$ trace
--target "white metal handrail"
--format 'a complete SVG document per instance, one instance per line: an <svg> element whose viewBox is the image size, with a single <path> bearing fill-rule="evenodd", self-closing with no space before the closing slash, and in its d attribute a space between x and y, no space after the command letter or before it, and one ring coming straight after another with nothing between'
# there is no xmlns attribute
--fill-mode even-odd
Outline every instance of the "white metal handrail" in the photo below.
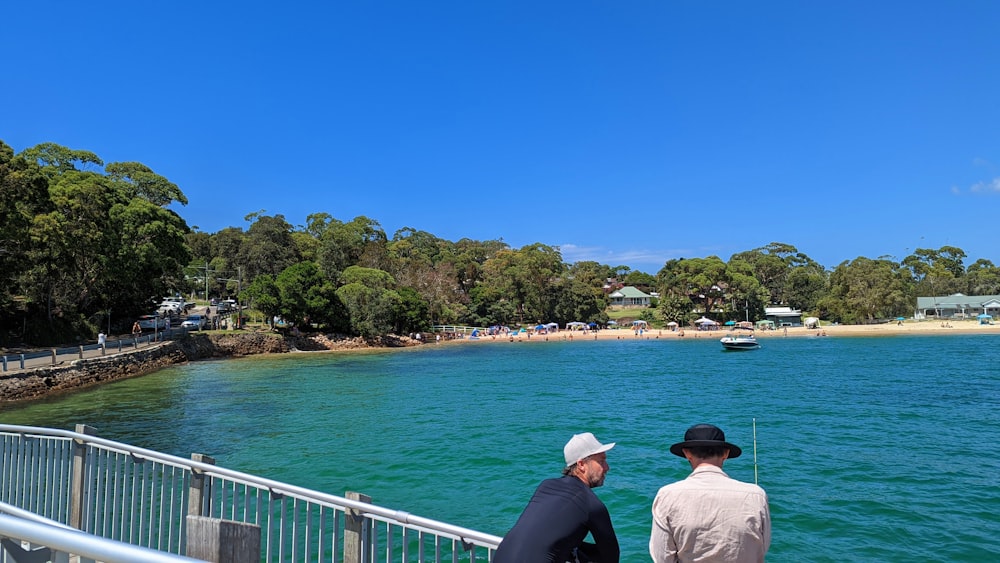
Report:
<svg viewBox="0 0 1000 563"><path fill-rule="evenodd" d="M0 503L0 538L16 542L13 546L5 543L0 555L0 561L19 561L15 553L21 542L30 542L31 546L49 548L49 560L69 560L61 557L57 554L74 555L108 563L131 563L137 561L153 563L170 563L197 562L201 560L154 550L96 536L82 532L7 505ZM25 557L25 560L38 560L37 557Z"/></svg>
<svg viewBox="0 0 1000 563"><path fill-rule="evenodd" d="M130 508L121 498L130 494L119 490L123 482L131 482L132 494L138 489L141 494L157 486L156 479L150 486L148 461L159 467L181 469L183 485L196 478L204 481L202 499L190 501L203 504L192 509L196 514L226 518L258 525L267 530L277 529L274 539L269 532L263 535L268 559L286 560L286 547L297 558L302 552L337 549L340 539L337 530L348 518L365 518L366 560L376 561L375 552L384 552L386 562L400 556L405 562L410 548L418 550L422 562L425 548L441 553L457 562L459 551L467 551L470 562L477 560L476 547L486 551L482 560L489 560L502 538L492 535L360 501L316 491L220 467L213 464L174 456L78 432L54 429L9 425L0 425L0 434L19 435L22 441L34 438L65 440L99 450L108 459L100 458L88 470L88 481L116 491L111 497L105 492L93 491L85 501L106 513L96 516L115 525ZM143 499L144 504L175 504L171 511L187 512L188 497L174 498L172 481L160 487L171 490L170 497ZM0 482L0 494L10 489L9 483ZM11 477L4 471L0 476L7 480L25 478L21 476ZM310 544L312 536L319 536L318 545ZM110 509L95 506L102 503L114 506ZM129 535L138 536L143 534L129 530ZM430 560L439 561L441 556L436 554ZM163 476L164 481L176 478ZM172 544L167 549L178 549Z"/></svg>

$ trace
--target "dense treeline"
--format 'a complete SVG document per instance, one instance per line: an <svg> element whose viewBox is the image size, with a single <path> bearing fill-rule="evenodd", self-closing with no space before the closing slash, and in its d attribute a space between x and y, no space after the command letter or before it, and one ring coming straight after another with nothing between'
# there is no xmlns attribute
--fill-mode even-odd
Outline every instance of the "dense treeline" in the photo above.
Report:
<svg viewBox="0 0 1000 563"><path fill-rule="evenodd" d="M445 240L426 232L404 227L389 237L375 220L362 216L345 222L323 212L310 215L305 226L291 226L282 215L250 214L246 230L232 226L215 233L193 231L169 205L188 203L180 188L137 161L105 163L95 154L47 143L16 153L0 140L0 320L2 343L55 343L90 338L99 330L125 331L136 316L150 312L161 296L178 292L189 295L238 298L265 315L324 330L368 336L424 330L435 324L526 326L540 322L607 322L608 289L628 284L660 295L656 307L641 312L645 319L686 323L703 314L722 319L762 318L764 306L787 305L822 318L847 323L865 322L912 313L916 295L1000 294L1000 270L986 259L964 267L965 253L960 248L918 249L900 263L886 257L849 260L829 270L788 244L776 243L738 253L726 261L716 256L669 260L656 275L590 261L565 264L558 248L536 243L515 250L501 240Z"/></svg>

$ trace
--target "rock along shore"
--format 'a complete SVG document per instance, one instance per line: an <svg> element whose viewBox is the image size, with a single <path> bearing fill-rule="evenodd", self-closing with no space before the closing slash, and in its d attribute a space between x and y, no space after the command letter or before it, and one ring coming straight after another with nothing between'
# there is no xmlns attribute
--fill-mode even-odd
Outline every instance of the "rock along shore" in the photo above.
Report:
<svg viewBox="0 0 1000 563"><path fill-rule="evenodd" d="M420 345L419 341L404 337L390 335L374 341L360 338L321 334L286 337L273 333L245 332L241 333L208 333L190 334L176 340L164 342L147 348L99 357L76 360L68 364L0 374L0 402L25 401L146 374L173 365L204 359L236 357L264 354L278 354L299 351L349 350Z"/></svg>

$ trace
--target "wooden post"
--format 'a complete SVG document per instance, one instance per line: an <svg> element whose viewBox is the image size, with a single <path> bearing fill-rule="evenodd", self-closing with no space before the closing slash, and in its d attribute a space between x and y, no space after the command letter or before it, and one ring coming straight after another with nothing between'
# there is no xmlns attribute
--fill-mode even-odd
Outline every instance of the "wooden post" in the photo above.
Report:
<svg viewBox="0 0 1000 563"><path fill-rule="evenodd" d="M261 530L258 525L201 516L186 515L187 539L186 556L215 563L241 563L261 560Z"/></svg>
<svg viewBox="0 0 1000 563"><path fill-rule="evenodd" d="M350 509L345 512L344 552L343 563L361 563L365 560L363 555L368 551L365 545L368 540L367 533L367 519L354 509ZM356 492L348 491L344 494L347 499L370 503L372 497Z"/></svg>
<svg viewBox="0 0 1000 563"><path fill-rule="evenodd" d="M205 474L200 470L192 468L192 473L189 486L188 505L188 516L204 516L203 512L205 495ZM212 457L202 454L194 454L191 456L193 461L214 465L216 461Z"/></svg>
<svg viewBox="0 0 1000 563"><path fill-rule="evenodd" d="M87 446L82 440L75 439L73 449L73 462L71 480L69 525L76 529L83 530L83 515L84 497L93 491L85 490L85 473ZM97 432L95 428L82 424L77 424L74 431L80 434L96 436Z"/></svg>
<svg viewBox="0 0 1000 563"><path fill-rule="evenodd" d="M53 348L52 350L51 348L51 365L56 365L57 361L57 349Z"/></svg>

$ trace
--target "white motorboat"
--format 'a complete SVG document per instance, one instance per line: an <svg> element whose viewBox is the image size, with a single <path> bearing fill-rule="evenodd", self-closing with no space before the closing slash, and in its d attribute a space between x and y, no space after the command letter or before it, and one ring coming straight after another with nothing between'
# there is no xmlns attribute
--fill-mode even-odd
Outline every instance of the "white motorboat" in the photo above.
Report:
<svg viewBox="0 0 1000 563"><path fill-rule="evenodd" d="M747 350L759 348L760 344L756 339L752 330L748 332L737 332L735 329L732 334L721 338L720 341L725 350Z"/></svg>

